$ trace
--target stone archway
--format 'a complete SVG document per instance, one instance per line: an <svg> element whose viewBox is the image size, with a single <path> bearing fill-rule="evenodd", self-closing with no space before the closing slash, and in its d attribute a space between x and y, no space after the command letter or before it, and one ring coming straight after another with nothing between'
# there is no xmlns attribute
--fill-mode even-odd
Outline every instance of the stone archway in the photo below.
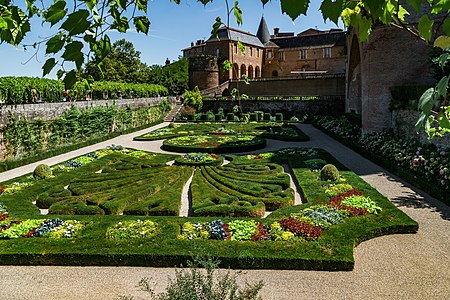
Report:
<svg viewBox="0 0 450 300"><path fill-rule="evenodd" d="M240 70L240 77L244 76L242 75L247 75L247 69L245 65L246 64L242 64Z"/></svg>
<svg viewBox="0 0 450 300"><path fill-rule="evenodd" d="M248 68L248 77L250 78L254 78L254 70L252 65L251 64Z"/></svg>
<svg viewBox="0 0 450 300"><path fill-rule="evenodd" d="M276 70L272 71L272 77L278 77L278 72L279 71Z"/></svg>
<svg viewBox="0 0 450 300"><path fill-rule="evenodd" d="M239 73L240 75L239 71L239 67L237 63L234 63L232 69L232 76L233 74L232 78L234 79L238 79L240 78Z"/></svg>
<svg viewBox="0 0 450 300"><path fill-rule="evenodd" d="M257 66L255 68L255 78L260 78L261 76L260 68L261 67Z"/></svg>
<svg viewBox="0 0 450 300"><path fill-rule="evenodd" d="M359 40L356 34L354 34L351 40L349 55L347 86L346 112L354 112L358 114L362 114L362 93L361 70L361 58L360 45Z"/></svg>

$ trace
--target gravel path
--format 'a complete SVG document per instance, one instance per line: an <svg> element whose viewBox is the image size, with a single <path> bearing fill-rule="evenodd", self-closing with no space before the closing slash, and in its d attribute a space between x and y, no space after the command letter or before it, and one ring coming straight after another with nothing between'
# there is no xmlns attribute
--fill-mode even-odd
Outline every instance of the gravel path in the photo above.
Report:
<svg viewBox="0 0 450 300"><path fill-rule="evenodd" d="M326 149L340 161L387 197L403 211L419 223L419 230L417 234L393 235L376 238L363 243L355 248L355 270L348 272L291 271L267 270L248 270L241 278L253 283L262 279L265 283L262 293L264 299L434 299L450 300L450 208L421 191L416 189L309 125L300 125L301 129L312 138L310 142L284 142L269 140L267 150L272 150L292 146L320 147ZM0 299L44 299L87 299L91 300L116 299L121 295L132 296L136 299L150 299L135 286L142 277L150 277L156 285L156 291L162 291L167 283L167 278L174 275L173 268L111 267L0 266ZM159 149L161 142L133 142L131 137L150 131L147 130L124 136L49 159L39 163L54 164L114 143L129 147L157 152L164 152ZM37 163L0 174L0 182L32 171Z"/></svg>

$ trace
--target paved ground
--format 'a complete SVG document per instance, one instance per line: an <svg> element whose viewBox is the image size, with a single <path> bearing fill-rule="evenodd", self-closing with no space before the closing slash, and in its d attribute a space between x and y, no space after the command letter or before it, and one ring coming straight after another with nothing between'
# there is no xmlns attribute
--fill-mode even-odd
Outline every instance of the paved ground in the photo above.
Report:
<svg viewBox="0 0 450 300"><path fill-rule="evenodd" d="M355 269L351 272L248 270L241 278L250 282L262 280L266 283L261 293L264 299L435 299L450 300L450 208L421 191L414 188L309 125L300 125L301 129L311 137L311 142L289 143L269 140L268 149L276 149L289 146L311 146L324 148L386 196L402 210L419 223L419 230L417 234L384 236L363 243L355 248ZM137 299L151 299L135 287L142 277L149 277L155 282L157 291L162 291L166 284L168 276L173 276L174 269L130 267L34 267L0 266L0 299L90 299L116 299L121 295L130 295ZM120 137L43 161L45 163L54 164L113 143L135 148L160 152L160 142L133 142L131 138L149 130ZM0 174L0 182L32 171L37 163Z"/></svg>

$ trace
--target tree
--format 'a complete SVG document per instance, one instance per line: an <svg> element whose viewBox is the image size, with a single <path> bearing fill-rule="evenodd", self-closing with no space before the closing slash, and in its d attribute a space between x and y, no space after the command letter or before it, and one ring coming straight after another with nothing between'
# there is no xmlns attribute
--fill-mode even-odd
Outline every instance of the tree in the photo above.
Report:
<svg viewBox="0 0 450 300"><path fill-rule="evenodd" d="M59 0L49 3L44 0L37 4L37 0L26 0L21 7L14 5L13 0L0 0L0 41L16 45L20 44L25 34L31 30L29 18L38 17L53 26L59 23L59 29L51 38L36 42L33 46L44 43L46 54L56 54L62 52L60 61L50 57L43 65L43 75L48 74L55 66L59 65L58 77L62 78L67 88L72 86L77 80L77 73L75 69L69 70L65 68L67 62L72 62L79 71L87 57L83 51L86 45L95 58L95 63L100 63L109 53L111 49L110 40L106 33L110 30L125 32L133 27L139 32L148 33L150 22L146 15L148 0L74 0L68 5L65 0ZM449 14L450 0L388 0L384 1L366 0L357 1L351 0L322 0L321 9L324 18L337 23L340 17L347 26L358 28L361 41L366 40L375 24L381 24L398 27L408 32L425 43L441 49L442 52L437 61L441 68L445 67L450 59L450 21ZM449 75L441 78L436 86L426 91L421 98L419 106L422 114L417 124L418 128L423 126L431 136L443 134L450 131L450 109L448 87ZM288 14L294 21L299 15L306 14L311 0L280 0L282 12ZM237 1L234 6L226 12L233 12L238 24L242 23L242 12ZM413 26L404 19L410 13L417 13L421 15L417 26ZM218 17L213 27L213 33L217 31L222 22ZM197 0L206 5L213 0ZM266 4L270 0L261 0L262 4ZM174 0L178 5L182 0ZM225 0L228 9L228 0Z"/></svg>
<svg viewBox="0 0 450 300"><path fill-rule="evenodd" d="M84 73L86 77L92 76L93 79L97 81L103 80L108 81L135 83L145 83L149 81L150 70L148 66L140 60L140 52L135 50L134 45L130 42L122 39L117 41L112 45L110 53L104 58L100 67L94 62L99 60L95 57L92 61L88 62Z"/></svg>

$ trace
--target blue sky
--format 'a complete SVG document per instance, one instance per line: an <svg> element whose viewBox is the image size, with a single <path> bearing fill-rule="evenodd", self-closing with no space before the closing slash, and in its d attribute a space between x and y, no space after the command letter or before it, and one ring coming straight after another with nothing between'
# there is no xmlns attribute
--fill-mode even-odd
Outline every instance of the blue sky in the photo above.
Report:
<svg viewBox="0 0 450 300"><path fill-rule="evenodd" d="M151 22L149 35L139 34L133 31L125 34L114 32L108 33L112 41L124 38L132 42L137 50L141 52L141 60L149 65L158 64L164 64L166 59L175 60L182 54L181 49L188 47L192 41L208 38L215 19L218 15L224 22L226 18L226 6L224 0L216 0L212 3L205 6L195 0L182 0L181 4L177 5L168 0L149 0L148 15ZM279 27L281 31L293 32L298 33L309 28L326 29L338 27L332 22L325 23L318 9L321 1L313 1L308 11L308 15L299 17L294 23L287 15L282 15L279 0L272 0L263 7L259 0L241 0L239 4L243 11L243 25L238 27L232 16L230 26L255 34L262 15L264 15L271 34L274 27ZM30 47L27 51L23 51L23 46L16 47L3 43L0 47L0 52L2 63L0 69L0 76L27 76L42 77L41 67L47 58L44 47L34 56L35 51ZM42 27L40 21L37 19L32 22L32 32L27 35L23 44L31 44L56 32L58 24L54 28ZM55 73L53 72L46 77L55 78ZM235 1L230 1L231 6ZM344 28L341 23L340 28Z"/></svg>

